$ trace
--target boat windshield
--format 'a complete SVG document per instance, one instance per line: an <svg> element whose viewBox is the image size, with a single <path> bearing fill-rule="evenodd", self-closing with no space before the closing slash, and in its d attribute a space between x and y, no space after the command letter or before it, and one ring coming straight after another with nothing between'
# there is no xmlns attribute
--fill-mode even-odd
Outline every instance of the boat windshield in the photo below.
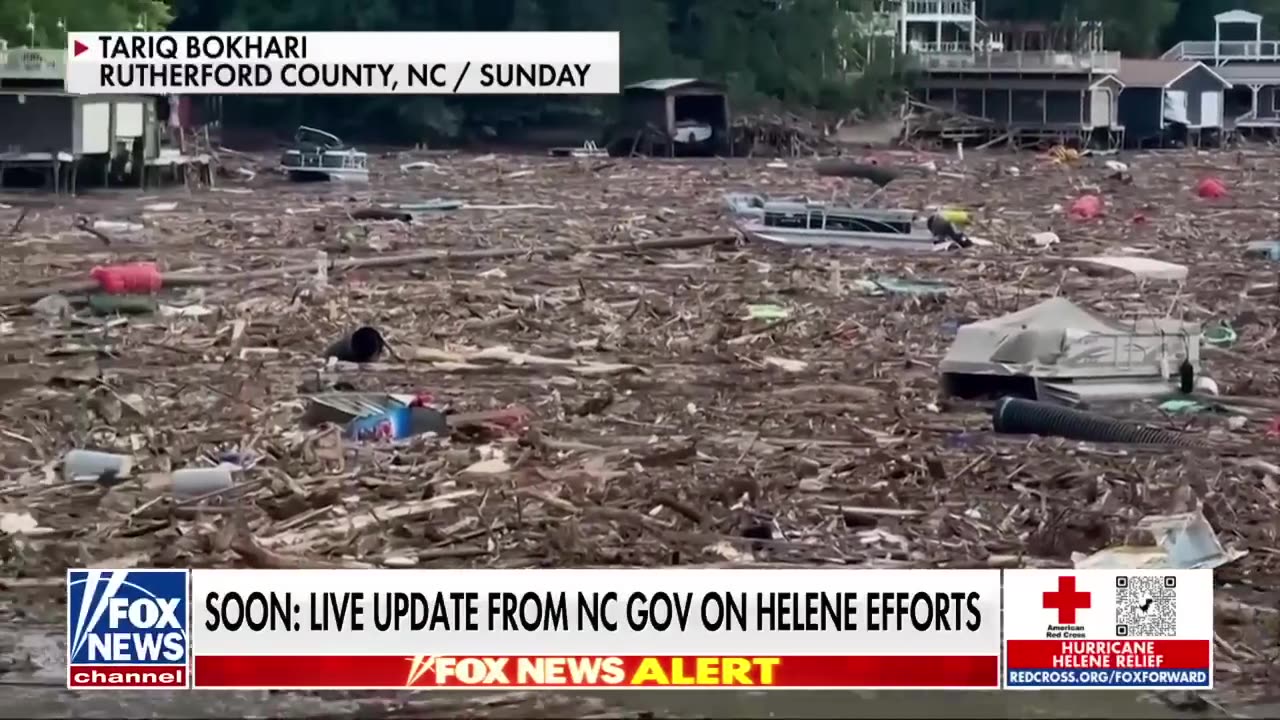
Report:
<svg viewBox="0 0 1280 720"><path fill-rule="evenodd" d="M765 212L764 222L766 226L795 229L823 230L841 232L864 232L894 234L910 234L913 230L911 220L905 217L901 218L889 216L881 217L843 213L833 213L815 210L806 212Z"/></svg>
<svg viewBox="0 0 1280 720"><path fill-rule="evenodd" d="M295 143L301 146L319 149L339 149L343 147L342 141L336 136L321 130L305 126L299 126L295 132L294 139Z"/></svg>
<svg viewBox="0 0 1280 720"><path fill-rule="evenodd" d="M366 165L366 158L362 155L351 153L331 153L324 153L322 157L322 165L327 168L364 168Z"/></svg>

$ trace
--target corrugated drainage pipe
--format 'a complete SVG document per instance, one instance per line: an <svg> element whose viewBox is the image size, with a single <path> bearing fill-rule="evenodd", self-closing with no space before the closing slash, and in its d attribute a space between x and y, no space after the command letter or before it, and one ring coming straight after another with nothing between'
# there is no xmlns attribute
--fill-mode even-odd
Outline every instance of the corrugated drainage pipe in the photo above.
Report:
<svg viewBox="0 0 1280 720"><path fill-rule="evenodd" d="M1169 445L1190 447L1199 445L1191 437L1178 433L1139 425L1052 404L1012 397L1004 397L996 404L992 415L994 432L1005 434L1032 434L1044 436L1056 436L1082 441Z"/></svg>

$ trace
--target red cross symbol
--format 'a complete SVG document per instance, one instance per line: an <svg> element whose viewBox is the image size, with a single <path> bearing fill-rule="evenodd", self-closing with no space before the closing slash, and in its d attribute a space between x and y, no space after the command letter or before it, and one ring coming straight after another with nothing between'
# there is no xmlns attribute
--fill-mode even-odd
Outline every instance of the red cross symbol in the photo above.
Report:
<svg viewBox="0 0 1280 720"><path fill-rule="evenodd" d="M1043 606L1047 609L1056 609L1058 613L1058 624L1075 624L1077 611L1091 608L1091 591L1076 591L1076 578L1072 576L1059 576L1057 591L1046 591L1043 595Z"/></svg>

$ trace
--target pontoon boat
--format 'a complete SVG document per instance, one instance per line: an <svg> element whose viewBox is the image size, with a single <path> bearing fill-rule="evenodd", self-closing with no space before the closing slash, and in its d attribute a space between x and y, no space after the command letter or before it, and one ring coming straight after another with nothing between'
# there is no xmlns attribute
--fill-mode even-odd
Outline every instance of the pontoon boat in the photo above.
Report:
<svg viewBox="0 0 1280 720"><path fill-rule="evenodd" d="M369 182L367 154L352 148L345 147L340 139L329 133L301 125L295 134L296 147L285 152L281 159L281 168L291 180L299 182L330 181L355 182Z"/></svg>
<svg viewBox="0 0 1280 720"><path fill-rule="evenodd" d="M935 250L952 242L962 246L968 243L949 223L921 215L912 210L841 206L801 199L769 200L755 195L733 194L725 197L730 210L736 217L738 227L749 239L793 246L838 246L871 248L915 252Z"/></svg>

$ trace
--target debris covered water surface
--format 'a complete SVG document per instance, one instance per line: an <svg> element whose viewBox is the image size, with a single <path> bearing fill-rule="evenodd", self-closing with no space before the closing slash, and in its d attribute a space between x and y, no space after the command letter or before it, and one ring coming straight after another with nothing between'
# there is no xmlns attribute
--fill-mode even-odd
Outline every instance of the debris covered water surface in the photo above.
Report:
<svg viewBox="0 0 1280 720"><path fill-rule="evenodd" d="M459 567L648 566L1056 567L1123 562L1112 548L1151 547L1143 562L1177 562L1148 518L1186 515L1216 533L1218 601L1217 686L1245 698L1275 686L1280 632L1280 345L1280 263L1254 247L1277 240L1276 153L1243 151L1138 155L1119 163L1085 155L879 153L876 162L917 167L874 194L877 207L963 208L973 246L906 255L857 248L774 246L743 242L723 206L728 192L834 200L868 194L869 182L818 175L811 160L660 160L407 153L372 159L369 185L291 185L237 153L223 161L243 168L216 187L148 194L97 191L78 198L9 194L0 199L1 394L0 577L4 622L60 624L66 567ZM994 433L991 399L958 397L943 388L939 366L963 325L1010 314L1057 296L1115 322L1161 317L1196 325L1201 383L1185 398L1153 397L1095 410L1178 434L1190 441L1158 446ZM1204 179L1217 178L1225 192L1205 197ZM1161 379L1178 386L1176 362Z"/></svg>

